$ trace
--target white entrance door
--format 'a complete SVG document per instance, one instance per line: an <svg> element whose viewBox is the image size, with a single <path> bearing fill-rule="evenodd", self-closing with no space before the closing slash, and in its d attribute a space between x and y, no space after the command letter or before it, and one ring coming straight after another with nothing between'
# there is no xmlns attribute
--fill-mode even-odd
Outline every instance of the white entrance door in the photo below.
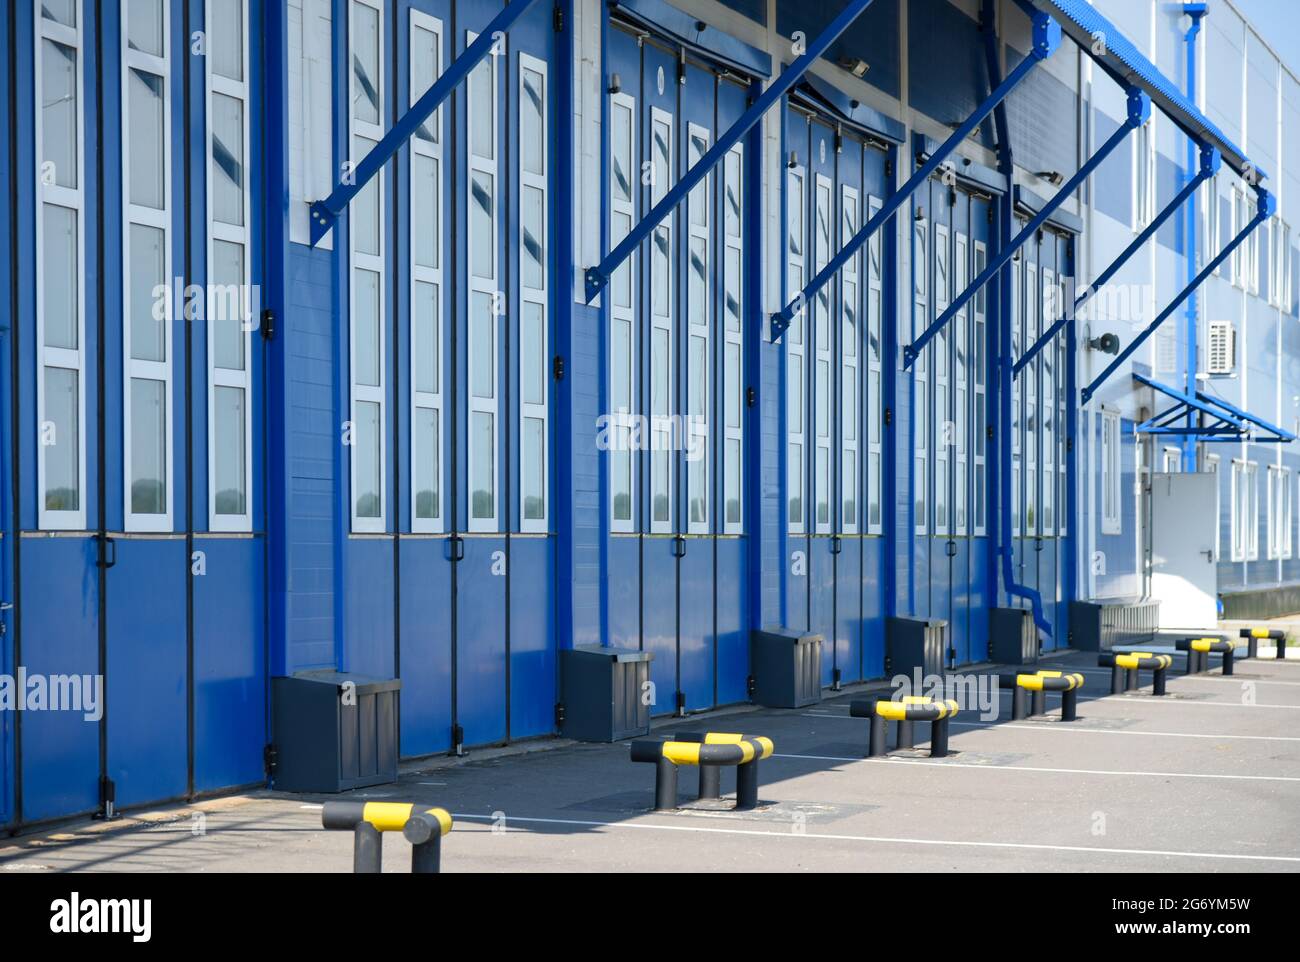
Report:
<svg viewBox="0 0 1300 962"><path fill-rule="evenodd" d="M1155 473L1151 482L1152 520L1151 582L1153 596L1160 601L1160 629L1213 630L1217 623L1217 568L1214 556L1215 534L1219 522L1216 509L1216 476L1208 473Z"/></svg>

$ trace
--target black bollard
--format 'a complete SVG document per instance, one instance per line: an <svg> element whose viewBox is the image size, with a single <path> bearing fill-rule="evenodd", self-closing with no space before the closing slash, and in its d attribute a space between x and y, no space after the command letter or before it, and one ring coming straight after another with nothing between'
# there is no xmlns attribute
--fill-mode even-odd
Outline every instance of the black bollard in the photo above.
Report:
<svg viewBox="0 0 1300 962"><path fill-rule="evenodd" d="M1276 644L1275 659L1280 660L1285 660L1286 656L1287 637L1284 633L1281 637L1276 640Z"/></svg>
<svg viewBox="0 0 1300 962"><path fill-rule="evenodd" d="M1112 666L1111 677L1111 695L1117 695L1122 693L1125 689L1125 670L1117 664Z"/></svg>
<svg viewBox="0 0 1300 962"><path fill-rule="evenodd" d="M935 719L931 724L931 743L930 758L944 758L948 753L949 729L949 718Z"/></svg>
<svg viewBox="0 0 1300 962"><path fill-rule="evenodd" d="M721 766L700 764L699 769L699 799L718 799L721 795Z"/></svg>
<svg viewBox="0 0 1300 962"><path fill-rule="evenodd" d="M758 759L737 766L737 779L736 810L752 810L758 806Z"/></svg>
<svg viewBox="0 0 1300 962"><path fill-rule="evenodd" d="M1230 676L1234 674L1234 658L1235 648L1230 648L1222 653L1222 674L1225 676Z"/></svg>
<svg viewBox="0 0 1300 962"><path fill-rule="evenodd" d="M1019 720L1026 718L1026 691L1018 685L1013 678L1011 683L1012 697L1012 721Z"/></svg>
<svg viewBox="0 0 1300 962"><path fill-rule="evenodd" d="M1041 688L1032 692L1032 714L1036 716L1043 715L1046 711L1046 692Z"/></svg>
<svg viewBox="0 0 1300 962"><path fill-rule="evenodd" d="M382 872L382 834L372 825L364 820L358 822L354 829L354 874L376 874Z"/></svg>
<svg viewBox="0 0 1300 962"><path fill-rule="evenodd" d="M1134 691L1138 690L1140 686L1138 669L1133 668L1126 671L1125 688L1126 691Z"/></svg>
<svg viewBox="0 0 1300 962"><path fill-rule="evenodd" d="M1071 689L1062 692L1061 721L1066 722L1077 720L1077 701L1078 689Z"/></svg>
<svg viewBox="0 0 1300 962"><path fill-rule="evenodd" d="M440 853L442 833L442 825L436 817L427 813L415 813L406 823L403 828L403 835L412 846L412 874L438 874L440 870Z"/></svg>
<svg viewBox="0 0 1300 962"><path fill-rule="evenodd" d="M1159 667L1154 670L1153 679L1153 690L1152 694L1155 696L1164 696L1166 693L1166 668Z"/></svg>
<svg viewBox="0 0 1300 962"><path fill-rule="evenodd" d="M870 718L869 729L869 740L868 757L878 757L886 754L886 737L887 719L874 713Z"/></svg>
<svg viewBox="0 0 1300 962"><path fill-rule="evenodd" d="M905 719L898 720L897 737L897 749L901 750L913 748L915 743L914 738L914 725L913 721Z"/></svg>
<svg viewBox="0 0 1300 962"><path fill-rule="evenodd" d="M659 811L672 810L677 807L677 788L678 772L676 764L670 760L661 756L656 764L655 810Z"/></svg>

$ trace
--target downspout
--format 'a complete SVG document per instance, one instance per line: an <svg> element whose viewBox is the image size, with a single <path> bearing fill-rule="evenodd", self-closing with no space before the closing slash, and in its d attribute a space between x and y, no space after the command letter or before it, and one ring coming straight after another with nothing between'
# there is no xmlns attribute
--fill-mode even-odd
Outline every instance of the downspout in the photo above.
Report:
<svg viewBox="0 0 1300 962"><path fill-rule="evenodd" d="M1011 403L1013 364L1010 340L1011 271L1009 261L998 273L997 296L997 349L989 353L997 358L997 379L998 399L995 432L999 440L997 462L990 487L998 491L997 511L989 512L995 528L989 541L996 543L1005 592L1029 602L1036 626L1047 635L1052 635L1051 625L1046 621L1041 595L1034 589L1017 582L1014 574L1011 517ZM999 172L1006 178L1005 190L998 202L998 250L1005 250L1012 240L1013 212L1014 160L1004 103L994 108ZM981 0L981 24L990 89L996 89L1002 80L993 0ZM996 575L992 575L993 601L997 602Z"/></svg>
<svg viewBox="0 0 1300 962"><path fill-rule="evenodd" d="M1207 3L1199 2L1183 4L1183 12L1191 21L1184 37L1186 48L1186 76L1187 98L1195 106L1197 101L1197 44L1202 19L1208 12ZM1197 294L1194 289L1187 302L1186 326L1185 393L1193 397L1197 388L1199 306ZM1186 279L1189 284L1197 273L1197 223L1198 201L1195 191L1189 199L1187 208L1186 251ZM1197 441L1190 433L1182 441L1182 471L1194 473L1197 469ZM1188 182L1195 178L1198 170L1195 144L1189 138L1186 149L1186 177ZM1194 416L1189 409L1186 425L1189 429L1194 427Z"/></svg>

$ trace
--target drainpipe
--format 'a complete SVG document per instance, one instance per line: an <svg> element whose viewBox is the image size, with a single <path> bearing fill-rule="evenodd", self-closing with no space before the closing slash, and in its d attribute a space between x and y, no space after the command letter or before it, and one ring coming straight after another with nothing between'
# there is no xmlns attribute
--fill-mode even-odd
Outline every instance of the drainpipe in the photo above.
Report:
<svg viewBox="0 0 1300 962"><path fill-rule="evenodd" d="M1183 13L1191 19L1184 37L1186 52L1186 96L1194 106L1197 101L1197 44L1202 19L1208 12L1208 6L1205 2L1183 3ZM1186 336L1185 389L1188 396L1194 396L1197 388L1199 303L1197 291L1193 290L1186 302ZM1186 207L1186 279L1189 285L1197 273L1197 242L1198 202L1197 193L1193 192ZM1190 432L1182 441L1182 471L1194 473L1197 469L1197 440ZM1196 146L1189 137L1186 148L1186 183L1194 179L1198 171ZM1185 427L1194 428L1196 416L1189 410ZM1210 203L1216 203L1217 199L1211 198Z"/></svg>

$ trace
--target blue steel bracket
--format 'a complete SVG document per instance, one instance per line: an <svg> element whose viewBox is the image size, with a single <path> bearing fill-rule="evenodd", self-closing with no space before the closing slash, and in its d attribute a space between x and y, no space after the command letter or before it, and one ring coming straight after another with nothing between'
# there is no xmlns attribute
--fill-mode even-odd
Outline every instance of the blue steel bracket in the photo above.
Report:
<svg viewBox="0 0 1300 962"><path fill-rule="evenodd" d="M1245 421L1271 433L1272 437L1260 437L1254 434L1253 429L1246 429L1251 432L1249 440L1260 443L1289 443L1296 440L1296 434L1280 428L1266 421L1235 406L1226 400L1208 395L1198 389L1195 396L1201 401L1223 409L1229 414L1219 416L1226 418L1230 415Z"/></svg>
<svg viewBox="0 0 1300 962"><path fill-rule="evenodd" d="M1038 64L1052 55L1060 47L1062 36L1060 25L1046 13L1036 13L1033 17L1033 41L1029 53L990 94L977 108L883 206L809 282L807 286L784 307L770 317L771 340L776 343L788 328L793 318L844 265L884 224L890 221L897 212L943 163L947 158Z"/></svg>
<svg viewBox="0 0 1300 962"><path fill-rule="evenodd" d="M783 98L809 69L874 0L852 0L823 31L780 75L665 195L599 263L585 271L585 294L588 305L603 290L615 272L655 228L709 173L734 145L757 124L769 109Z"/></svg>
<svg viewBox="0 0 1300 962"><path fill-rule="evenodd" d="M1100 385L1113 374L1206 279L1262 224L1272 217L1276 210L1276 199L1264 188L1255 186L1258 201L1257 212L1253 219L1211 260L1201 270L1135 339L1115 357L1113 361L1081 392L1081 404L1087 404L1095 394Z"/></svg>
<svg viewBox="0 0 1300 962"><path fill-rule="evenodd" d="M1216 148L1204 144L1200 145L1200 166L1197 174L1108 267L1078 296L1071 310L1058 319L1053 324L1013 365L1013 378L1019 376L1023 368L1059 333L1072 317L1078 317L1084 305L1095 296L1124 265L1194 193L1199 186L1219 171L1222 164L1222 156Z"/></svg>
<svg viewBox="0 0 1300 962"><path fill-rule="evenodd" d="M466 49L360 161L353 166L325 199L310 204L310 242L314 247L335 224L352 199L370 181L479 63L487 54L495 55L502 36L536 0L511 0Z"/></svg>
<svg viewBox="0 0 1300 962"><path fill-rule="evenodd" d="M903 368L909 368L929 342L1011 259L1023 244L1034 236L1055 210L1068 199L1106 157L1127 138L1129 133L1145 124L1150 116L1151 109L1150 98L1136 87L1129 87L1127 94L1127 119L1056 193L1026 225L1006 247L998 253L968 287L952 301L941 315L933 321L915 341L903 349Z"/></svg>

